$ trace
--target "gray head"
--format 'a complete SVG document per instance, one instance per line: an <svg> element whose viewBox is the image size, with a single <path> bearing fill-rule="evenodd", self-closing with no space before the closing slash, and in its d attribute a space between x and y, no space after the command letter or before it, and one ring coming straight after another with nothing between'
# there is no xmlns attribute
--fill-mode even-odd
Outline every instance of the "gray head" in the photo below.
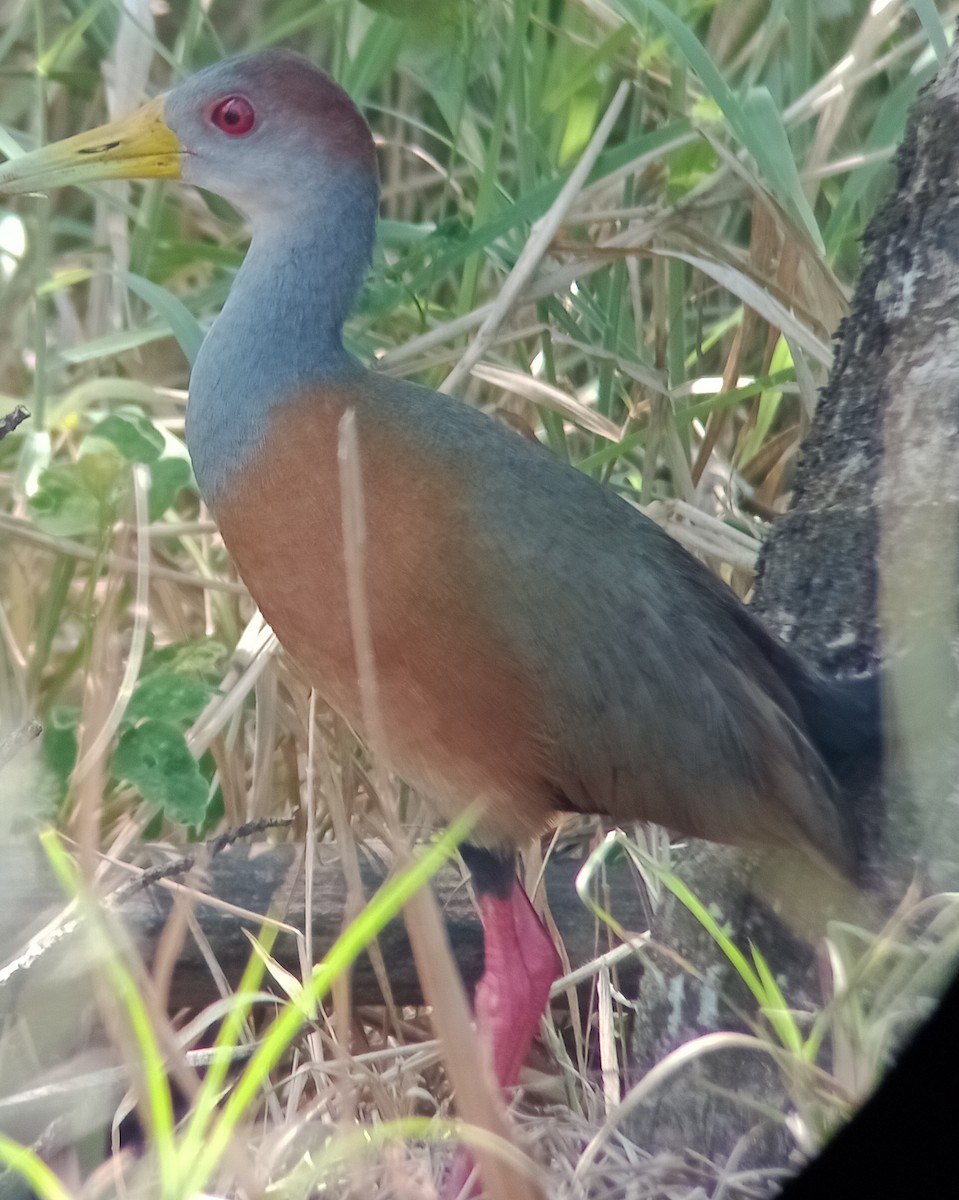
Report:
<svg viewBox="0 0 959 1200"><path fill-rule="evenodd" d="M224 62L205 69L173 88L166 96L162 115L181 148L180 170L182 179L223 196L251 218L255 225L276 219L286 222L306 205L313 205L343 185L350 190L359 185L376 192L376 164L373 140L366 122L346 93L304 58L288 51L272 50Z"/></svg>
<svg viewBox="0 0 959 1200"><path fill-rule="evenodd" d="M0 165L0 190L11 192L42 191L59 185L114 178L129 179L160 178L183 179L226 197L252 219L255 228L264 221L286 225L288 233L296 234L290 217L316 210L318 203L345 214L363 196L362 216L375 206L378 188L373 140L367 124L345 92L305 59L290 52L274 50L232 60L206 68L127 117Z"/></svg>

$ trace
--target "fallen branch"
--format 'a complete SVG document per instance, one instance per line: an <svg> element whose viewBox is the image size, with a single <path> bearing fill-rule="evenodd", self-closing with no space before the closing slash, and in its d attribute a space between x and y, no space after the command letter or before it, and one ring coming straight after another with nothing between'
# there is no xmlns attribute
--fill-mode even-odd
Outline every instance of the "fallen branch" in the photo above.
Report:
<svg viewBox="0 0 959 1200"><path fill-rule="evenodd" d="M176 896L192 906L200 930L230 985L237 984L252 951L245 931L256 934L260 917L267 915L300 931L305 921L302 847L291 844L265 847L230 846L187 875L151 869L142 887L121 886L116 901L107 901L121 919L146 964L151 967ZM0 1014L12 1012L27 975L55 966L77 933L49 930L49 922L65 902L40 854L23 846L0 849L0 906L7 943L0 946ZM581 862L570 858L552 858L544 880L552 916L563 939L572 971L582 968L619 941L602 928L576 895L574 881ZM471 993L483 970L482 930L461 867L451 862L437 875L433 884L467 990ZM343 929L347 893L341 868L324 845L314 871L312 910L314 956L319 961ZM198 1009L218 998L217 988L197 940L188 934L174 964L170 986L169 1009ZM378 939L397 1004L422 1005L422 995L403 921L395 920ZM620 862L608 868L610 893L615 897L615 918L625 929L645 929L641 892L627 864ZM356 964L352 980L354 1005L367 1006L384 1003L371 964L364 954ZM282 967L299 977L301 967L296 936L281 931L272 953ZM366 846L360 869L368 896L387 879L388 866ZM640 969L635 955L619 961L619 986L634 990Z"/></svg>
<svg viewBox="0 0 959 1200"><path fill-rule="evenodd" d="M29 411L21 405L17 405L13 410L0 419L0 441L12 432L30 416Z"/></svg>

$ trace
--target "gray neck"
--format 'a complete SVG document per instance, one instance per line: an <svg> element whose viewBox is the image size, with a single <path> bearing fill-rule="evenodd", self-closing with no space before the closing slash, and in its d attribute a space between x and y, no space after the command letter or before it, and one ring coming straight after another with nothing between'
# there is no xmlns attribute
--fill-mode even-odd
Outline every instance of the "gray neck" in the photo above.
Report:
<svg viewBox="0 0 959 1200"><path fill-rule="evenodd" d="M244 468L267 434L271 409L301 395L310 385L341 378L362 370L342 346L342 328L370 261L376 221L376 182L366 175L343 178L314 190L308 210L254 221L252 244L223 308L204 341L192 372L185 435L201 494L209 504L228 483L234 471Z"/></svg>

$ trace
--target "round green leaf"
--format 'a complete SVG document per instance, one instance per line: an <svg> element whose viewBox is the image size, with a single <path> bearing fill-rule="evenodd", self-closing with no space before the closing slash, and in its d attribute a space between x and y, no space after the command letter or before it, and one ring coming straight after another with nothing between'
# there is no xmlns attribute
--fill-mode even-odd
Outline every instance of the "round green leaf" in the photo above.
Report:
<svg viewBox="0 0 959 1200"><path fill-rule="evenodd" d="M139 683L131 699L125 715L131 720L154 719L177 725L191 723L202 712L214 691L212 687L193 677L172 673L157 673L148 676Z"/></svg>
<svg viewBox="0 0 959 1200"><path fill-rule="evenodd" d="M151 521L159 521L166 511L173 506L181 490L193 483L193 475L190 465L182 458L168 457L162 458L151 466L151 477L149 501L149 514Z"/></svg>
<svg viewBox="0 0 959 1200"><path fill-rule="evenodd" d="M99 421L85 440L85 444L95 444L105 441L111 444L130 462L151 464L157 461L165 448L164 436L144 416L137 414L122 415L114 413Z"/></svg>
<svg viewBox="0 0 959 1200"><path fill-rule="evenodd" d="M181 824L196 825L202 820L207 804L208 788L181 732L168 722L150 719L122 734L113 758L112 771L117 778L131 784L148 803L158 806L168 818Z"/></svg>

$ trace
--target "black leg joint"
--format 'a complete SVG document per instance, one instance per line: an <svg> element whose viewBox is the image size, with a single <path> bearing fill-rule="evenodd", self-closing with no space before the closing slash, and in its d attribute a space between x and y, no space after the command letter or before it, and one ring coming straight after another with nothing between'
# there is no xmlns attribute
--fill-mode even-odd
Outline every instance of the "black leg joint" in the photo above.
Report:
<svg viewBox="0 0 959 1200"><path fill-rule="evenodd" d="M508 899L516 882L516 859L514 854L497 852L476 846L470 843L462 843L459 849L460 854L471 874L474 888L477 894L489 894L499 899Z"/></svg>

